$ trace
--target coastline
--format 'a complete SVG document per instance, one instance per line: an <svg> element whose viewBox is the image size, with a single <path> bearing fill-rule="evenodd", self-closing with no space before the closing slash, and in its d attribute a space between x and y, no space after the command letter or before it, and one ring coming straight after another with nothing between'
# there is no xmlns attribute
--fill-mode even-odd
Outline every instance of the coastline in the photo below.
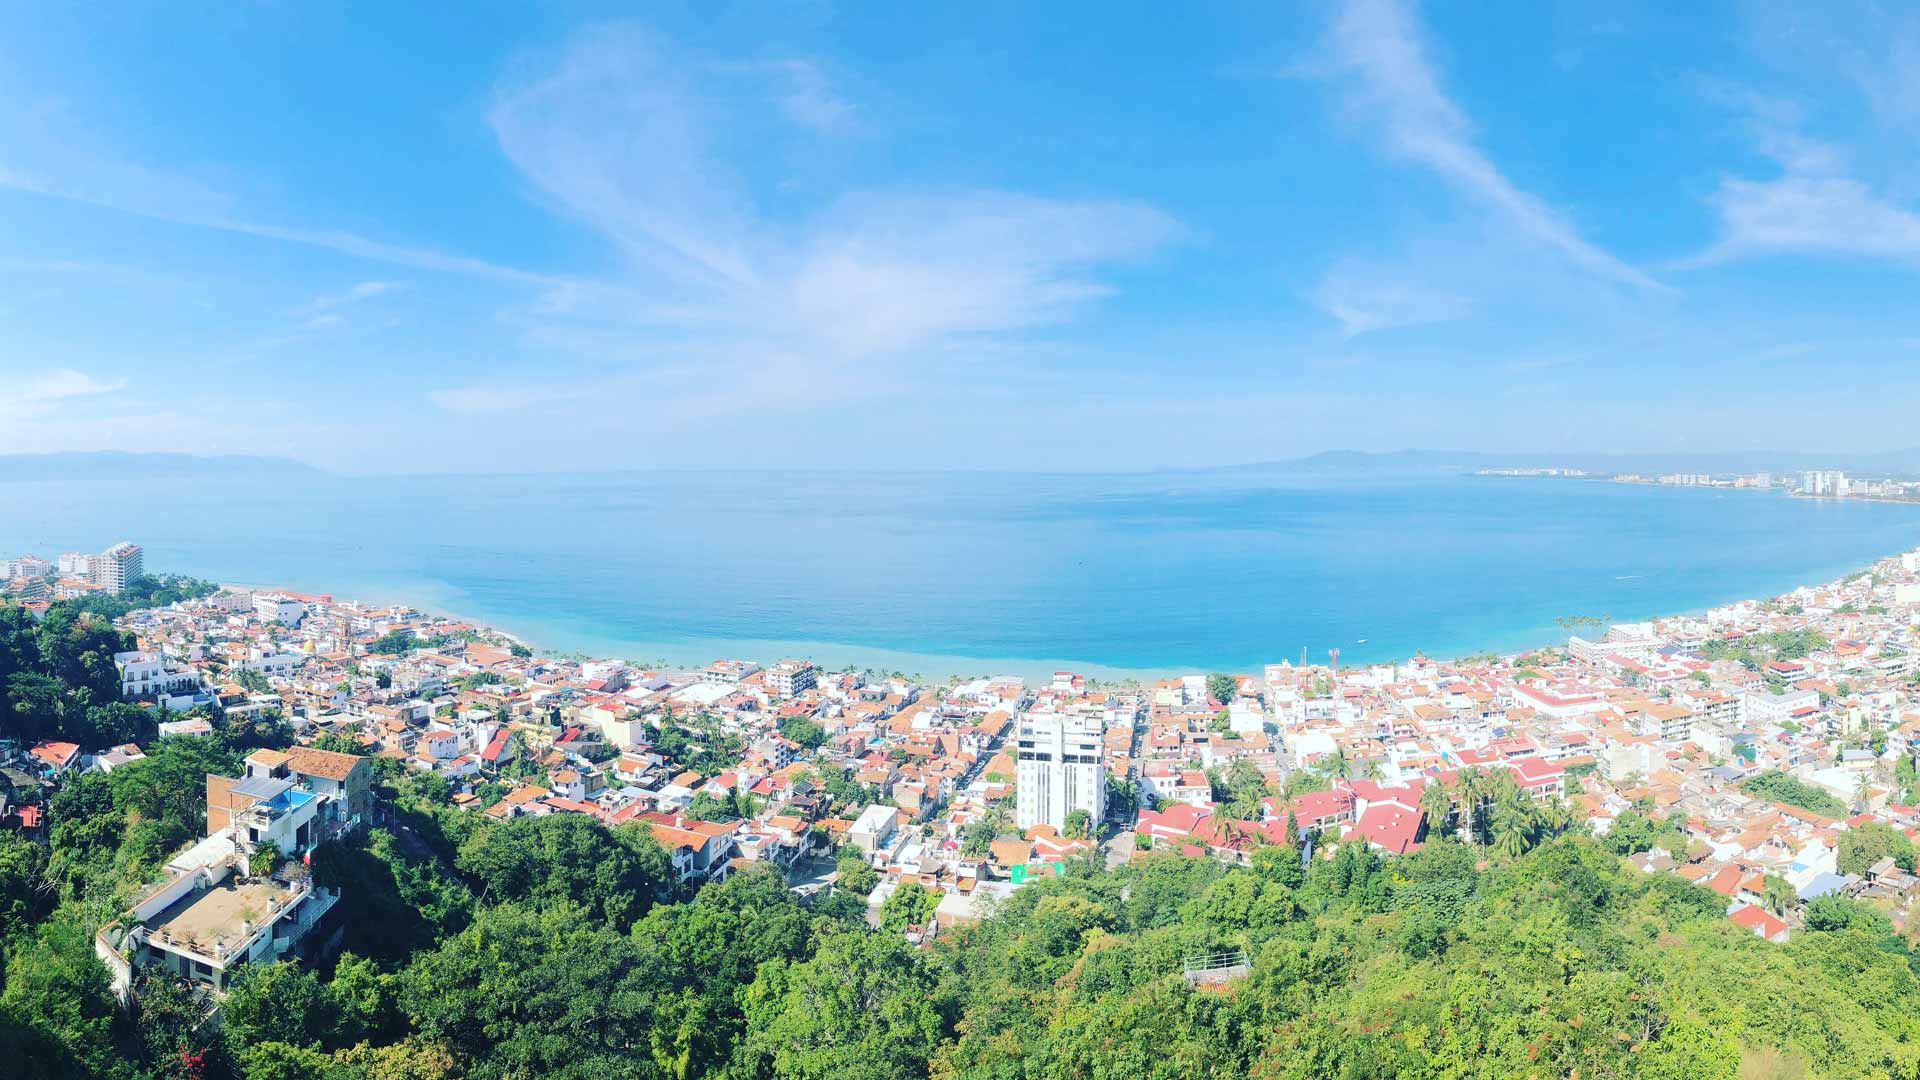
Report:
<svg viewBox="0 0 1920 1080"><path fill-rule="evenodd" d="M389 589L379 600L327 591L336 599L371 605L404 604L434 616L473 624L540 651L621 659L639 665L699 668L719 658L752 659L766 664L785 656L809 660L833 670L849 668L956 679L1013 675L1044 682L1056 671L1070 670L1104 682L1145 682L1199 671L1232 670L1232 666L1186 665L1130 667L1074 659L1000 658L917 651L828 641L737 638L694 638L678 641L653 641L579 632L559 620L475 615L423 594L438 592L423 582L412 588ZM1693 616L1730 604L1763 601L1799 589L1834 584L1877 563L1918 548L1880 555L1863 566L1831 576L1813 575L1773 594L1732 596L1703 606L1625 612L1612 621L1627 622ZM1488 644L1477 648L1422 651L1432 659L1453 660L1479 655L1511 657L1559 643L1566 633L1557 628L1532 635L1525 644ZM221 582L223 587L253 591L312 592L294 585ZM1365 658L1352 656L1351 667L1404 663L1412 657ZM1323 659L1308 655L1308 667L1321 666ZM1271 663L1293 658L1277 654Z"/></svg>
<svg viewBox="0 0 1920 1080"><path fill-rule="evenodd" d="M1845 495L1811 494L1779 488L1764 488L1723 483L1666 483L1654 477L1610 475L1590 473L1559 473L1499 470L1478 470L1464 475L1477 479L1512 480L1544 480L1574 482L1582 481L1635 487L1668 488L1679 490L1699 490L1717 493L1744 493L1824 503L1868 503L1902 505L1920 505L1920 497L1893 497L1885 495Z"/></svg>
<svg viewBox="0 0 1920 1080"><path fill-rule="evenodd" d="M766 660L790 655L911 673L994 672L1046 677L1063 668L1117 681L1204 670L1252 672L1283 660L1324 665L1334 645L1344 666L1521 651L1563 639L1556 618L1581 614L1630 621L1684 613L1836 579L1887 553L1920 547L1920 510L1911 504L1762 497L1767 493L1521 480L1490 486L1456 474L1386 483L1267 484L1189 491L1174 483L1048 487L960 483L960 495L824 481L794 489L582 485L566 488L269 492L250 530L216 532L161 491L50 496L0 527L0 548L49 554L119 537L133 519L150 567L212 580L266 584L371 603L399 602L492 627L549 650L702 665L721 655ZM600 534L557 528L583 499L594 503ZM393 525L376 539L348 524L386 515Z"/></svg>
<svg viewBox="0 0 1920 1080"><path fill-rule="evenodd" d="M1193 667L1127 667L1067 659L981 657L898 649L828 641L724 638L698 638L681 641L650 641L570 631L558 625L529 631L528 624L546 620L479 616L399 588L374 599L322 589L337 602L350 601L376 607L392 603L414 607L427 614L479 626L543 652L620 659L643 666L664 660L669 666L699 668L719 658L744 658L766 663L785 657L810 660L830 669L855 668L941 678L952 675L967 678L1016 675L1031 679L1047 679L1057 670L1071 670L1105 682L1147 681L1193 671ZM221 581L221 587L249 591L315 592L294 584Z"/></svg>

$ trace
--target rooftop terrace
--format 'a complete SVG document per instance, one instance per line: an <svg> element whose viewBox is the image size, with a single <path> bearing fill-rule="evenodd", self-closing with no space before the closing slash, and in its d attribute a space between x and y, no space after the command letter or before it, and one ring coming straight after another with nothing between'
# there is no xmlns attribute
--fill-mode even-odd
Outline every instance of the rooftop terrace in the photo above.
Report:
<svg viewBox="0 0 1920 1080"><path fill-rule="evenodd" d="M252 931L242 925L250 922L254 929L287 907L297 895L296 889L281 881L270 879L240 881L230 878L217 886L198 890L174 902L147 922L150 939L163 945L184 948L215 958L232 954Z"/></svg>

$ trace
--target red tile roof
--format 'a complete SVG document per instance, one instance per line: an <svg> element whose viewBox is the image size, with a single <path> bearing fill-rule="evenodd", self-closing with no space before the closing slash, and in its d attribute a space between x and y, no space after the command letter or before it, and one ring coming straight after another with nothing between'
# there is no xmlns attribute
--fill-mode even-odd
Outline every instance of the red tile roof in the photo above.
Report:
<svg viewBox="0 0 1920 1080"><path fill-rule="evenodd" d="M1788 930L1788 924L1759 907L1750 905L1738 909L1730 915L1732 921L1762 937L1770 940Z"/></svg>
<svg viewBox="0 0 1920 1080"><path fill-rule="evenodd" d="M1396 854L1403 854L1413 847L1420 828L1422 815L1416 810L1410 810L1395 804L1377 804L1369 807L1356 823L1352 831L1368 841Z"/></svg>

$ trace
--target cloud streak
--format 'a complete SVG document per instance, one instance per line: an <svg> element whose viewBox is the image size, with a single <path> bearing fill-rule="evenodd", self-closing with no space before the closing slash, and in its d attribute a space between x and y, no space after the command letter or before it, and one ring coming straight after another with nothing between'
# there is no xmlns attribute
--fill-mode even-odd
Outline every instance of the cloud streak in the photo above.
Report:
<svg viewBox="0 0 1920 1080"><path fill-rule="evenodd" d="M348 306L408 288L408 282L371 280L358 283L343 292L316 296L310 304L311 310L325 312Z"/></svg>
<svg viewBox="0 0 1920 1080"><path fill-rule="evenodd" d="M1314 303L1342 324L1342 337L1348 339L1379 330L1444 322L1459 318L1474 308L1474 301L1457 290L1438 289L1416 280L1397 280L1391 271L1349 259L1334 268L1310 297Z"/></svg>
<svg viewBox="0 0 1920 1080"><path fill-rule="evenodd" d="M75 398L95 396L115 392L125 387L125 380L104 380L72 369L56 369L28 379L12 391L15 400L31 404L42 404Z"/></svg>
<svg viewBox="0 0 1920 1080"><path fill-rule="evenodd" d="M264 222L236 212L234 196L188 176L136 162L102 144L85 122L54 103L15 111L0 121L0 187L168 223L323 249L360 259L420 270L464 275L523 285L553 287L564 283L562 278L432 249L391 243L340 230L318 229Z"/></svg>
<svg viewBox="0 0 1920 1080"><path fill-rule="evenodd" d="M66 415L68 405L113 395L127 386L125 379L105 379L76 370L60 368L25 376L12 383L6 393L0 393L0 420L6 420L9 427L25 428L30 421L56 415Z"/></svg>
<svg viewBox="0 0 1920 1080"><path fill-rule="evenodd" d="M854 112L812 64L703 62L633 26L600 26L501 89L488 116L502 151L553 207L597 231L627 258L627 274L549 291L520 317L548 341L572 337L592 341L596 358L626 354L692 358L738 376L745 387L778 369L794 403L798 384L830 383L856 392L864 381L830 379L827 372L852 363L911 365L918 354L969 336L1013 333L1067 320L1111 292L1100 271L1153 253L1183 235L1174 219L1150 205L1130 199L1061 199L996 190L849 191L777 216L763 209L754 183L713 133L735 131L792 141L800 152ZM482 385L438 392L431 399L443 409L472 412L521 407L523 388L509 382L499 393ZM755 394L740 393L741 409L757 407ZM754 92L733 92L744 75Z"/></svg>
<svg viewBox="0 0 1920 1080"><path fill-rule="evenodd" d="M1780 175L1765 180L1731 175L1723 177L1709 201L1719 218L1720 236L1710 248L1680 264L1689 268L1716 264L1751 256L1792 253L1838 255L1920 261L1920 214L1879 193L1852 173L1848 154L1839 147L1805 134L1806 111L1793 100L1757 93L1740 86L1710 80L1703 83L1703 97L1734 112L1757 152L1777 165Z"/></svg>
<svg viewBox="0 0 1920 1080"><path fill-rule="evenodd" d="M1768 182L1725 178L1711 201L1720 214L1723 235L1717 245L1693 262L1701 265L1756 254L1802 252L1920 260L1920 215L1876 196L1864 183L1845 177L1790 174Z"/></svg>
<svg viewBox="0 0 1920 1080"><path fill-rule="evenodd" d="M1519 188L1474 144L1471 121L1445 93L1429 60L1416 16L1402 0L1346 0L1338 10L1327 37L1327 50L1335 70L1347 79L1349 110L1376 126L1386 150L1395 156L1427 167L1460 193L1490 209L1534 241L1546 245L1596 276L1635 288L1656 291L1666 288L1648 275L1582 238L1572 224L1534 195Z"/></svg>

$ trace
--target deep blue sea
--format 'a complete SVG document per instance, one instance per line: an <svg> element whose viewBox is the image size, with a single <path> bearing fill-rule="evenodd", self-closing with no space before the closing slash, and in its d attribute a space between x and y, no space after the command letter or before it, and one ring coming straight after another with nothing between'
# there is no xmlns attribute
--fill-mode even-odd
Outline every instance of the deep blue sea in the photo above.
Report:
<svg viewBox="0 0 1920 1080"><path fill-rule="evenodd" d="M0 482L0 553L95 550L124 537L145 545L150 570L417 604L492 623L546 647L688 664L730 654L767 661L788 653L936 675L983 671L1223 669L1241 671L1338 647L1345 662L1523 648L1559 638L1554 617L1578 613L1624 620L1697 608L1835 578L1881 556L1920 546L1920 506L1796 500L1775 494L1445 475L1356 479L1221 472L1118 476L950 473L658 473L535 476L92 483Z"/></svg>

